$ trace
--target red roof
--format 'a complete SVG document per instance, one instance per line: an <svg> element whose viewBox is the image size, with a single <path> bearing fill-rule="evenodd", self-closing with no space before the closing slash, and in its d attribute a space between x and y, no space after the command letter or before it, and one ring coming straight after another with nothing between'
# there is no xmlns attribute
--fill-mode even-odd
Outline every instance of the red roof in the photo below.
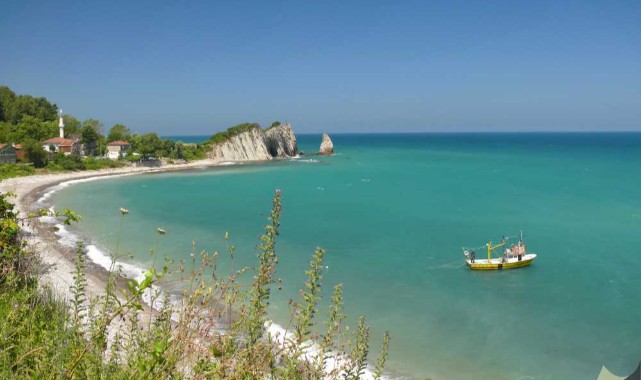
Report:
<svg viewBox="0 0 641 380"><path fill-rule="evenodd" d="M57 137L46 140L42 142L44 143L42 144L57 144L61 146L71 146L75 144L78 140L73 140Z"/></svg>
<svg viewBox="0 0 641 380"><path fill-rule="evenodd" d="M118 141L113 141L107 144L107 146L123 146L132 145L126 141L120 140L116 140Z"/></svg>

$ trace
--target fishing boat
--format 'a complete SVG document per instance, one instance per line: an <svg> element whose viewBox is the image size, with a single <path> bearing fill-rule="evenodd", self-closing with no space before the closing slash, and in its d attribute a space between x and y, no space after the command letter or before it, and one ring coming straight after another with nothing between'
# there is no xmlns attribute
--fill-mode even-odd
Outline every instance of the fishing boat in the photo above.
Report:
<svg viewBox="0 0 641 380"><path fill-rule="evenodd" d="M493 270L512 269L524 267L531 265L537 255L533 253L528 253L521 233L518 243L508 245L509 237L503 237L500 243L496 244L489 242L483 248L487 248L487 259L480 259L476 258L475 249L467 248L463 247L463 252L465 256L465 261L468 267L473 270ZM500 247L504 247L502 256L498 257L492 257L493 252Z"/></svg>

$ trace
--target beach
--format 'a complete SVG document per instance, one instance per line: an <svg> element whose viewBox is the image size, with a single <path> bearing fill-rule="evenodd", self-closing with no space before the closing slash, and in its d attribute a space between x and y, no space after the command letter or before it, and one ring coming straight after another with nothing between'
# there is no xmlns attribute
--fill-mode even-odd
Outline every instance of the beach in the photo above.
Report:
<svg viewBox="0 0 641 380"><path fill-rule="evenodd" d="M508 134L504 135L448 135L336 136L340 155L274 162L269 165L240 165L153 175L128 175L130 170L78 173L13 179L0 184L1 190L18 192L18 207L26 211L50 191L51 195L35 207L70 208L84 216L82 222L67 231L108 254L115 245L120 206L129 210L118 252L132 254L125 263L148 269L150 247L157 248L157 226L166 229L159 251L176 262L189 260L193 241L197 251L221 252L220 275L229 273L225 234L228 230L235 249L235 268L255 266L256 235L262 230L274 188L282 189L284 210L278 243L280 290L273 292L269 319L286 328L289 315L288 300L298 298L311 252L318 245L327 249L323 286L344 285L346 312L350 317L367 316L374 340L370 360L375 360L381 334L389 329L392 339L388 370L393 379L504 379L595 378L603 364L616 373L624 373L638 361L638 342L628 337L640 332L634 316L641 306L634 292L639 279L632 255L612 255L613 243L619 252L633 252L638 243L639 204L637 195L641 177L634 169L639 161L639 135ZM529 251L540 255L530 268L481 274L465 269L461 246L474 246L518 234L522 229ZM43 229L29 236L45 247L44 262L57 265L47 276L47 281L63 291L69 288L75 255L69 244L59 243L60 231L53 231L51 223L43 222ZM104 289L104 266L88 263L89 292ZM301 145L307 150L318 138L300 137ZM319 305L319 318L326 317L327 297ZM59 190L58 182L86 180ZM90 177L111 175L107 181ZM625 174L629 181L617 181Z"/></svg>
<svg viewBox="0 0 641 380"><path fill-rule="evenodd" d="M21 218L26 218L29 213L35 211L34 205L46 190L65 182L71 181L86 180L119 176L125 176L192 169L220 165L221 161L205 159L183 164L168 164L161 167L129 167L89 171L43 174L6 179L0 182L0 192L13 194L14 196L9 199L14 205ZM74 284L73 276L76 254L73 249L62 245L51 224L42 223L36 218L26 219L22 229L27 243L27 248L40 253L44 271L41 276L41 284L50 287L60 297L67 300L72 296L70 287ZM87 282L86 293L89 298L101 295L105 288L108 274L106 269L94 262L87 260L86 275Z"/></svg>

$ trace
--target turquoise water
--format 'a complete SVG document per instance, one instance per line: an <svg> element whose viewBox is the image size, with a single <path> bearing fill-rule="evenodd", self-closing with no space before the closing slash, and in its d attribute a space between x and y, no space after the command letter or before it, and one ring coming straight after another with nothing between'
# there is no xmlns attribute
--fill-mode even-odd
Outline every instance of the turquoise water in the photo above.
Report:
<svg viewBox="0 0 641 380"><path fill-rule="evenodd" d="M309 257L317 245L327 248L325 285L344 283L348 314L365 314L373 328L374 346L378 346L385 329L393 334L389 367L391 373L412 378L455 379L596 379L602 364L619 374L630 373L641 358L641 276L638 263L641 258L641 134L421 134L417 135L333 135L338 155L250 166L236 166L167 174L124 177L77 184L55 194L52 200L56 207L71 207L85 216L77 231L107 250L115 247L120 206L130 209L122 233L123 251L134 254L133 263L149 265L149 249L157 246L157 226L167 230L157 250L176 259L189 259L193 239L198 250L225 252L224 232L228 230L237 249L237 262L252 266L257 238L268 214L274 188L282 189L284 207L278 253L281 259L278 276L283 278L283 291L277 292L271 311L276 322L287 324L287 298L296 297ZM497 272L471 272L462 265L461 246L481 246L489 240L498 241L502 235L516 235L522 228L530 251L540 255L531 268ZM300 149L312 152L320 142L320 136L299 136Z"/></svg>

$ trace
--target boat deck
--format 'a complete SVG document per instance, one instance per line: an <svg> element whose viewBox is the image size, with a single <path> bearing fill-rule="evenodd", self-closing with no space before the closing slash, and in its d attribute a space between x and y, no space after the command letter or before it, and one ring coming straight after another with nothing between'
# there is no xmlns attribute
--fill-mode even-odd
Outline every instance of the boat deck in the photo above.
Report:
<svg viewBox="0 0 641 380"><path fill-rule="evenodd" d="M519 262L518 257L511 257L506 259L500 258L494 258L490 260L486 259L477 259L472 263L469 258L465 260L467 265L472 269L479 270L485 270L508 269L517 268L526 266L531 265L533 261L537 255L533 253L524 254Z"/></svg>

